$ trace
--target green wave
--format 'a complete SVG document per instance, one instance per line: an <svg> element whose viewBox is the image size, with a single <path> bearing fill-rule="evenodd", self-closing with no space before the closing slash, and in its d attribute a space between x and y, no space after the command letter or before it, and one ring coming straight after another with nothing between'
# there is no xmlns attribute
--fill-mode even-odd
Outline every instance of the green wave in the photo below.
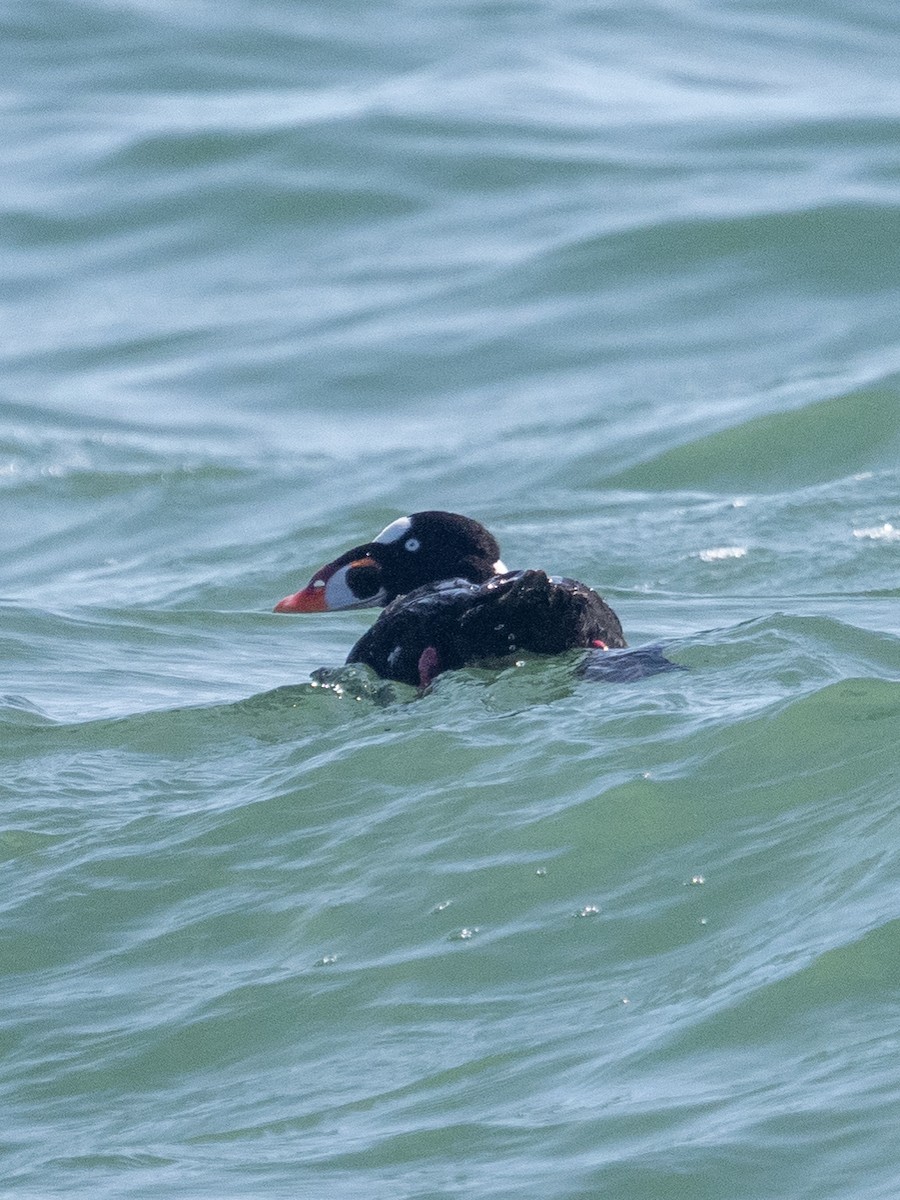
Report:
<svg viewBox="0 0 900 1200"><path fill-rule="evenodd" d="M604 485L645 490L733 490L756 492L789 490L867 471L895 470L900 459L900 381L893 379L876 388L863 389L782 412L769 413L711 433L699 433L694 438L627 469L603 478Z"/></svg>

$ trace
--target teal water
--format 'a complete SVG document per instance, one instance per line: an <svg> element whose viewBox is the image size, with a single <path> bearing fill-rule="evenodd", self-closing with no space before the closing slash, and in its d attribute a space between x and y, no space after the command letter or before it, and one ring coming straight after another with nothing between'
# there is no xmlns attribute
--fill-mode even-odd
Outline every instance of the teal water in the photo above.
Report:
<svg viewBox="0 0 900 1200"><path fill-rule="evenodd" d="M893 1200L898 1190L900 918L900 119L894 3L514 2L200 3L31 0L6 6L2 59L0 477L3 495L0 717L0 1195L31 1197L258 1197ZM370 613L287 619L270 608L328 559L404 513L433 506L469 512L497 533L506 563L573 575L602 590L634 643L660 642L684 670L629 684L577 680L571 658L444 675L425 697L340 664Z"/></svg>

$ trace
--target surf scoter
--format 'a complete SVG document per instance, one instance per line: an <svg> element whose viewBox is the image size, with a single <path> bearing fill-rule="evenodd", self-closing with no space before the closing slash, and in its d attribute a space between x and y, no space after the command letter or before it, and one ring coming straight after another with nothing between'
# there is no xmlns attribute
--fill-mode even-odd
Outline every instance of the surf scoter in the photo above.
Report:
<svg viewBox="0 0 900 1200"><path fill-rule="evenodd" d="M425 688L441 672L523 651L551 655L575 648L603 650L627 647L618 617L597 593L575 580L548 576L543 570L507 571L495 539L479 522L452 512L426 511L397 519L368 543L353 548L320 569L306 587L276 604L275 613L313 612L383 606L385 611L352 648L346 662L367 664L381 677Z"/></svg>

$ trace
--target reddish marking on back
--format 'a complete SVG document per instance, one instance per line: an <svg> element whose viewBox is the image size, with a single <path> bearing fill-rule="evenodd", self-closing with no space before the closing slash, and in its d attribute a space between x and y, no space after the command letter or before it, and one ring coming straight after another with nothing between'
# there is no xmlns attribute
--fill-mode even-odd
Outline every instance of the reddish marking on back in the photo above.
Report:
<svg viewBox="0 0 900 1200"><path fill-rule="evenodd" d="M422 651L418 661L418 669L420 688L428 687L441 670L439 656L435 647L429 646Z"/></svg>
<svg viewBox="0 0 900 1200"><path fill-rule="evenodd" d="M609 649L608 645L600 639L593 639L590 644L594 648L605 650Z"/></svg>

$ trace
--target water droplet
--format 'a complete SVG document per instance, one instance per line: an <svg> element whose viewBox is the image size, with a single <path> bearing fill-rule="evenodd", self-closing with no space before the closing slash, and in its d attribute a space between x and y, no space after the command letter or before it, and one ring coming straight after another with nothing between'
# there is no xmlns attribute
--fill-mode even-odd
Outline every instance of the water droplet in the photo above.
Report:
<svg viewBox="0 0 900 1200"><path fill-rule="evenodd" d="M578 917L583 918L600 914L599 913L599 907L595 905L586 905L574 915Z"/></svg>

